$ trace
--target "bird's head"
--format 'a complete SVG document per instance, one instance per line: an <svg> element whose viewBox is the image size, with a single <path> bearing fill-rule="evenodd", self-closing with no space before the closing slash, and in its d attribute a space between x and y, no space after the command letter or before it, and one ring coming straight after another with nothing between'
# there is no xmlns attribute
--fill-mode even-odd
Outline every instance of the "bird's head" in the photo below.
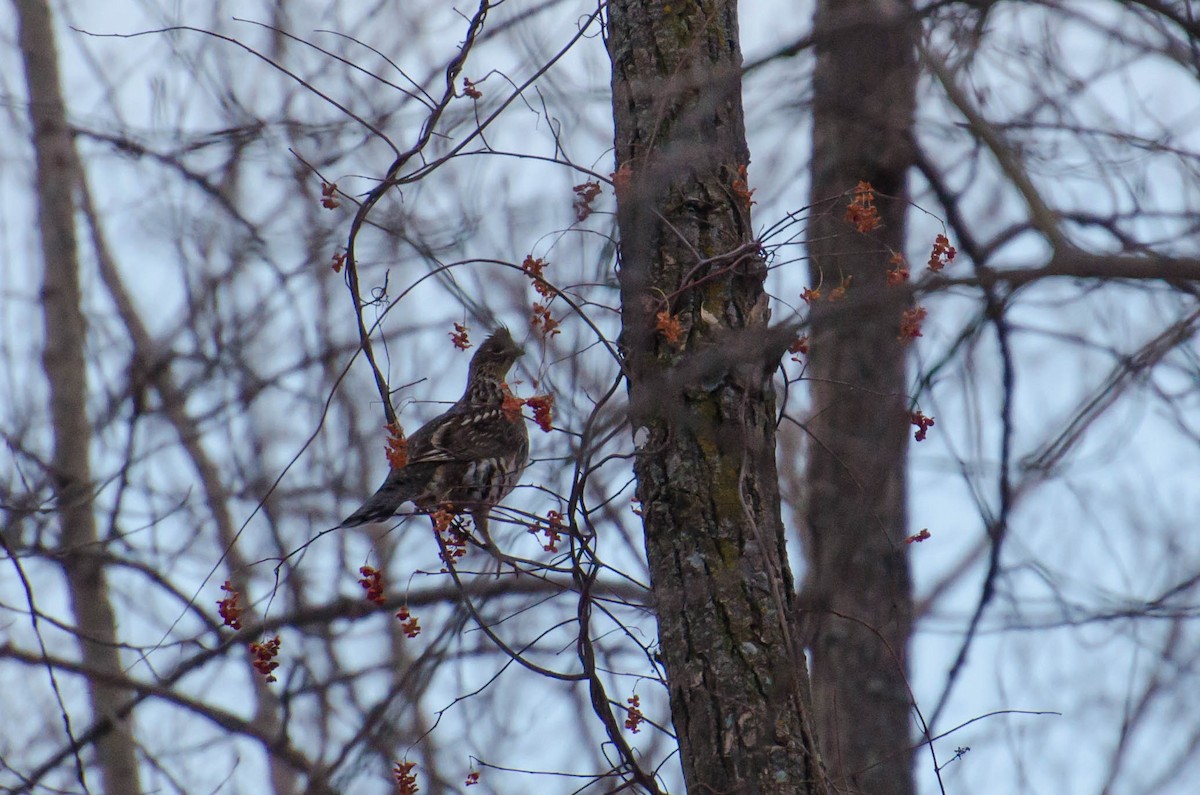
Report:
<svg viewBox="0 0 1200 795"><path fill-rule="evenodd" d="M479 377L489 376L502 380L516 359L525 353L524 349L518 345L507 328L501 326L489 336L480 346L472 358L470 366L470 376L472 380Z"/></svg>

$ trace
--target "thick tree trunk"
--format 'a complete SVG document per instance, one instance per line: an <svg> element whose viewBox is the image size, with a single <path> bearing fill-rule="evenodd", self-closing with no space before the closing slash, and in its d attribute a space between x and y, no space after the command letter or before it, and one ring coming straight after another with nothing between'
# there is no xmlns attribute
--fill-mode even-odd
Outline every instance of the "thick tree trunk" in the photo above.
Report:
<svg viewBox="0 0 1200 795"><path fill-rule="evenodd" d="M898 338L904 304L886 282L890 251L905 251L906 173L912 162L911 131L916 81L915 44L918 28L910 4L896 0L819 0L815 19L814 140L812 159L812 200L814 215L809 227L812 279L829 290L850 279L845 300L813 303L809 371L813 400L808 476L811 493L807 516L809 569L800 606L812 655L812 684L822 749L837 791L891 795L911 794L911 717L905 662L912 621L910 578L905 550L905 455L908 431L904 343ZM829 201L864 180L877 190L881 228L863 236L842 219L847 201Z"/></svg>
<svg viewBox="0 0 1200 795"><path fill-rule="evenodd" d="M82 310L75 224L78 171L62 97L49 7L44 0L16 0L20 47L24 60L36 158L38 220L44 264L42 297L45 325L44 368L49 385L54 441L52 460L55 494L61 529L61 562L66 578L84 666L101 674L120 676L121 665L116 645L116 622L105 584L92 501L89 449L91 430L86 408L87 380L84 348L86 329ZM95 744L105 792L134 795L140 791L135 742L123 721L116 719L118 708L131 695L120 689L91 679L88 690L94 716L112 718L123 730L106 732Z"/></svg>
<svg viewBox="0 0 1200 795"><path fill-rule="evenodd" d="M827 791L811 731L804 660L789 625L792 597L781 522L775 458L775 405L771 376L783 349L766 350L765 267L752 237L743 170L748 160L742 117L736 1L716 0L664 3L647 0L613 0L608 7L608 45L612 63L624 349L628 366L631 413L638 453L635 468L672 711L687 788L694 793L814 793Z"/></svg>

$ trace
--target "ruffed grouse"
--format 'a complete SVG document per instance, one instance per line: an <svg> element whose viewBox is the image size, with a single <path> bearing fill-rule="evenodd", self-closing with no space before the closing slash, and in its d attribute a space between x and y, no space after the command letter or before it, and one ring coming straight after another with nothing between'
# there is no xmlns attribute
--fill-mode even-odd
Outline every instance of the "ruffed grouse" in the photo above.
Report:
<svg viewBox="0 0 1200 795"><path fill-rule="evenodd" d="M481 536L488 541L487 520L490 509L514 489L527 462L529 444L527 428L520 414L504 408L505 391L504 380L514 361L525 352L502 326L483 343L471 359L465 393L449 410L428 422L407 438L408 464L391 470L379 490L340 524L344 528L389 519L407 501L426 511L448 504L453 511L470 513Z"/></svg>

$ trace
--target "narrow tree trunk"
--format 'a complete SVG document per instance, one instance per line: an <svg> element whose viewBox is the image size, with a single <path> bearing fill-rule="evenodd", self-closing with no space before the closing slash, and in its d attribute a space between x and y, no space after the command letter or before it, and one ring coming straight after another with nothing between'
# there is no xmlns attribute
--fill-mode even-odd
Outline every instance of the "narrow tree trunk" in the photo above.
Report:
<svg viewBox="0 0 1200 795"><path fill-rule="evenodd" d="M24 60L36 157L38 220L44 264L42 297L45 325L44 369L49 383L54 442L52 459L55 495L61 527L61 562L68 586L84 666L99 673L120 676L121 666L116 645L116 622L106 589L92 503L89 451L91 428L86 409L87 380L84 347L86 328L82 311L75 227L77 168L61 92L49 7L44 0L16 0L20 47ZM104 792L134 795L140 791L135 743L126 726L117 722L124 730L105 733L96 745ZM131 695L116 687L91 680L88 691L94 716L115 718L118 706Z"/></svg>
<svg viewBox="0 0 1200 795"><path fill-rule="evenodd" d="M748 161L741 102L738 31L735 0L691 0L666 4L649 0L612 0L608 6L608 45L612 62L623 331L637 457L635 469L672 712L686 785L693 793L814 793L827 791L809 723L804 660L789 629L791 578L785 557L775 458L775 405L771 376L783 349L766 350L765 267L752 236L743 170Z"/></svg>
<svg viewBox="0 0 1200 795"><path fill-rule="evenodd" d="M81 209L92 232L92 245L96 258L99 275L125 327L139 370L131 376L154 387L161 401L161 412L177 433L179 442L195 469L216 528L216 537L223 551L229 579L233 589L242 594L250 594L249 563L238 548L236 527L229 509L230 497L223 487L218 466L206 450L199 424L188 411L185 392L176 382L170 366L158 358L153 338L138 312L132 295L125 285L113 254L102 231L101 218L94 205L86 177L81 175L80 186ZM255 710L253 721L262 736L274 738L285 734L280 718L281 705L269 682L251 669L250 678L254 690ZM287 795L298 790L298 776L294 767L265 747L273 795ZM243 623L251 624L261 620L255 606L245 603L242 609ZM247 667L252 663L251 655L246 653Z"/></svg>
<svg viewBox="0 0 1200 795"><path fill-rule="evenodd" d="M809 371L813 400L808 470L810 494L807 517L809 567L801 604L812 660L812 685L823 754L837 791L883 795L912 793L910 700L906 684L905 656L911 630L911 590L905 543L905 457L908 429L904 343L898 339L902 313L907 307L885 281L890 251L905 251L906 173L912 162L911 130L916 84L915 40L918 30L911 5L899 0L818 0L814 28L815 47L812 198L815 213L808 230L812 279L829 290L849 282L845 300L813 303ZM829 202L861 181L869 181L877 192L881 228L863 236L843 219L848 200Z"/></svg>

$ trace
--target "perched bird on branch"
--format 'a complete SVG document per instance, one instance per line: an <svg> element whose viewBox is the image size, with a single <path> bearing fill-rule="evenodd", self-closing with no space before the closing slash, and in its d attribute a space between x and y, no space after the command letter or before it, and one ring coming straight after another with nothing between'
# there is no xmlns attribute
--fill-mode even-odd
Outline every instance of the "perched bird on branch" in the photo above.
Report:
<svg viewBox="0 0 1200 795"><path fill-rule="evenodd" d="M502 326L482 344L471 359L465 393L452 407L417 430L407 440L407 464L391 470L379 490L340 524L343 528L389 519L407 502L429 512L445 506L453 512L469 512L481 536L488 541L487 526L489 510L513 490L528 459L528 433L518 404L506 406L505 378L514 361L525 352Z"/></svg>

